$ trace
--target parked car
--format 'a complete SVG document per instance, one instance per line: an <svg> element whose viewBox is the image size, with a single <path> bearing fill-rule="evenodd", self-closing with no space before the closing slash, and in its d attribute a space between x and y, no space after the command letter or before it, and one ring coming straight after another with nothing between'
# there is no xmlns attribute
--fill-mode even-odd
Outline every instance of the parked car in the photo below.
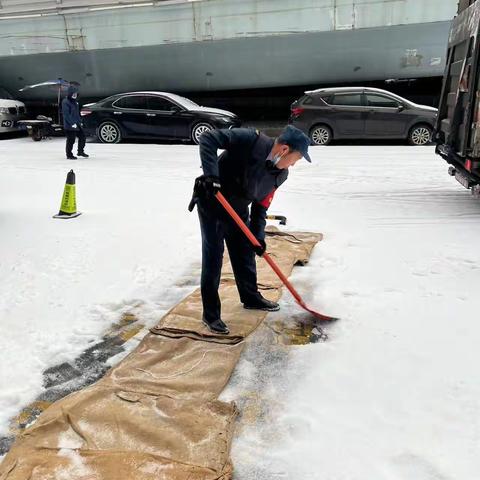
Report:
<svg viewBox="0 0 480 480"><path fill-rule="evenodd" d="M169 93L151 91L153 92L133 92L114 95L93 104L85 105L81 110L85 134L90 135L96 135L103 143L117 143L126 138L147 139L166 139L191 140L197 144L201 135L205 132L213 129L238 127L242 124L236 115L228 111L199 106L194 102L181 96Z"/></svg>
<svg viewBox="0 0 480 480"><path fill-rule="evenodd" d="M406 139L412 145L426 145L432 141L432 135L436 120L437 109L423 105L419 105L399 96L381 89L362 87L353 88L328 88L305 92L304 96L292 104L291 109L290 123L302 130L310 137L313 145L328 145L333 139Z"/></svg>
<svg viewBox="0 0 480 480"><path fill-rule="evenodd" d="M12 132L17 131L21 128L16 124L20 120L25 118L26 108L24 103L14 99L14 97L4 88L0 87L0 133Z"/></svg>

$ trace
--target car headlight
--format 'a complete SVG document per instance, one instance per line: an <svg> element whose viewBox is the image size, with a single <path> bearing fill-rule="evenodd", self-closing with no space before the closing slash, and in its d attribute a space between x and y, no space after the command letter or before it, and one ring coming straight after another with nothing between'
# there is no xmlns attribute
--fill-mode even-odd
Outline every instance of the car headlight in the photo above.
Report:
<svg viewBox="0 0 480 480"><path fill-rule="evenodd" d="M8 114L9 112L9 111L7 107L0 107L0 114Z"/></svg>

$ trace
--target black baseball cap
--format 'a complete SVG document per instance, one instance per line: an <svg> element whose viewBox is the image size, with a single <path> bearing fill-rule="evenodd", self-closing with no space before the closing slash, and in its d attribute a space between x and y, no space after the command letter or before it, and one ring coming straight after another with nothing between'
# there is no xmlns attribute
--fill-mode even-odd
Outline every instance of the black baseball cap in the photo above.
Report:
<svg viewBox="0 0 480 480"><path fill-rule="evenodd" d="M277 142L283 144L288 145L292 150L300 152L305 159L306 160L311 163L311 159L308 153L308 148L311 143L309 137L303 132L299 129L291 125L287 125L277 139Z"/></svg>

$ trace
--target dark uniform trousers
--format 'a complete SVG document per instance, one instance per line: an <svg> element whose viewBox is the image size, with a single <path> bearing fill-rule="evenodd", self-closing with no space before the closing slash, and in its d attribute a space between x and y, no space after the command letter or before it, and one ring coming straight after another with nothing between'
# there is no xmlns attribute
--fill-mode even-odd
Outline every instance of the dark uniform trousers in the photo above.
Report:
<svg viewBox="0 0 480 480"><path fill-rule="evenodd" d="M82 128L78 128L78 130L65 130L66 138L66 152L67 156L73 156L72 150L76 136L78 139L78 144L77 149L78 153L84 152L84 148L86 143L86 138Z"/></svg>
<svg viewBox="0 0 480 480"><path fill-rule="evenodd" d="M202 264L201 289L204 317L207 322L216 320L221 318L221 304L218 292L220 282L225 240L229 254L241 302L246 303L252 302L259 297L257 285L257 279L255 253L247 239L236 224L221 210L221 206L215 198L210 200L199 200L197 205L202 237ZM249 209L247 205L243 208L234 208L238 214L247 225L249 224Z"/></svg>

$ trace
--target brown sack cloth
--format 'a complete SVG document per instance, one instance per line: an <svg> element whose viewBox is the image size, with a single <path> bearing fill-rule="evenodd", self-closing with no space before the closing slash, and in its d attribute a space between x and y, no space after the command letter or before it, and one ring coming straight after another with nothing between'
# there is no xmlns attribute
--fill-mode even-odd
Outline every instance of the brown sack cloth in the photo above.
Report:
<svg viewBox="0 0 480 480"><path fill-rule="evenodd" d="M152 330L156 334L148 334L134 351L115 367L100 381L53 404L20 436L0 466L0 480L232 480L233 470L229 456L234 422L237 412L235 405L216 400L233 372L245 344L244 339L257 328L266 316L266 312L244 310L240 304L229 263L225 265L220 289L223 317L231 330L231 335L222 337L211 334L201 323L202 306L199 291L195 291L163 317L159 325ZM269 230L268 249L286 275L290 274L294 264L306 262L316 242L321 239L321 235L304 233L285 234ZM258 264L259 284L266 298L279 299L281 283L260 258Z"/></svg>
<svg viewBox="0 0 480 480"><path fill-rule="evenodd" d="M171 310L151 332L157 334L172 337L185 337L207 341L236 344L240 342L255 330L266 316L266 312L253 311L245 310L240 302L230 264L224 266L219 292L222 304L222 318L229 327L230 331L229 335L216 334L209 331L202 323L202 316L201 295L199 289L186 298ZM269 228L267 232L268 249L267 250L286 276L290 275L294 265L307 263L312 250L316 243L322 239L322 234L302 233L285 233ZM267 299L276 301L280 298L282 282L263 260L258 259L257 264L258 281L261 292Z"/></svg>
<svg viewBox="0 0 480 480"><path fill-rule="evenodd" d="M194 341L188 338L173 339L157 335L146 335L134 354L130 355L114 368L109 371L102 381L102 385L117 386L123 390L155 395L163 394L175 398L207 401L217 399L227 383L244 347L243 343L232 345L199 341Z"/></svg>

